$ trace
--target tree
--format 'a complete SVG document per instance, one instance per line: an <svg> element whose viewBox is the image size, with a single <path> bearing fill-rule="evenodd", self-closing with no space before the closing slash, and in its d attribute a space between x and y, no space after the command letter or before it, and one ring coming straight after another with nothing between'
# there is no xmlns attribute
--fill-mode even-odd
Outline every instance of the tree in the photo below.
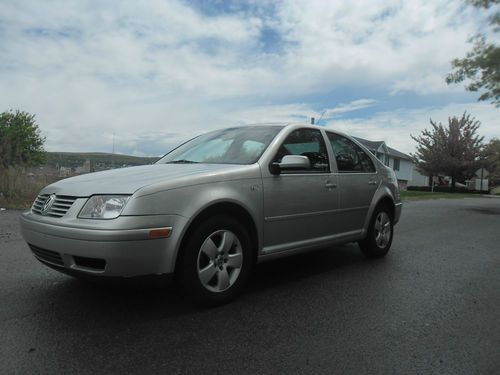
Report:
<svg viewBox="0 0 500 375"><path fill-rule="evenodd" d="M492 43L487 43L485 36L480 34L471 40L474 44L473 45L472 51L468 52L465 58L452 60L451 64L455 70L446 77L447 84L458 83L468 80L472 81L465 87L469 91L476 92L480 90L484 92L479 96L479 100L489 100L500 108L500 47ZM470 3L476 7L489 8L495 5L500 4L500 0L471 0ZM495 32L500 31L500 11L497 11L490 19L490 24L492 25Z"/></svg>
<svg viewBox="0 0 500 375"><path fill-rule="evenodd" d="M496 178L500 178L500 139L496 138L492 138L489 143L485 145L482 154L482 165L491 173L491 177Z"/></svg>
<svg viewBox="0 0 500 375"><path fill-rule="evenodd" d="M41 136L41 133L35 121L35 116L25 112L16 110L15 112L7 111L0 114L0 169L6 169L10 167L27 166L31 166L41 164L45 161L45 152L43 148L45 138Z"/></svg>
<svg viewBox="0 0 500 375"><path fill-rule="evenodd" d="M413 158L418 170L423 174L431 176L443 174L451 177L453 190L457 181L463 181L472 175L478 166L482 147L482 143L483 137L475 135L481 123L477 120L464 112L461 118L455 117L448 118L448 127L444 127L441 123L437 123L430 118L431 130L426 129L417 137L411 136L417 143L416 153L411 155Z"/></svg>

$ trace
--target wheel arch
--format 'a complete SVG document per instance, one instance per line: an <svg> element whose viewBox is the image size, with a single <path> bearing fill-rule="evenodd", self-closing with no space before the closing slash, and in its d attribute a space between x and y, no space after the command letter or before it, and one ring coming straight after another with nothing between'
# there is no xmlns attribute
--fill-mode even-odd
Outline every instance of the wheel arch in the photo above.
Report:
<svg viewBox="0 0 500 375"><path fill-rule="evenodd" d="M393 223L396 212L395 202L390 195L382 195L371 208L370 213L367 218L369 221L368 228L366 228L364 238L360 241L358 243L361 250L366 256L373 258L380 258L385 256L389 250L392 243L393 233L393 229L392 225L389 239L387 239L385 232L382 239L386 240L385 244L379 244L378 241L377 236L375 236L376 231L374 228L375 220L378 220L375 216L380 207L386 207L385 212L387 209L390 217L390 221Z"/></svg>
<svg viewBox="0 0 500 375"><path fill-rule="evenodd" d="M394 199L387 188L378 191L373 200L366 218L363 229L363 234L366 234L372 217L375 209L381 205L386 205L390 210L391 218L394 220L396 212L395 203Z"/></svg>
<svg viewBox="0 0 500 375"><path fill-rule="evenodd" d="M379 200L375 206L375 208L377 207L384 206L388 207L390 211L389 214L390 214L392 219L394 220L395 214L395 204L392 198L387 195L385 196L384 196Z"/></svg>
<svg viewBox="0 0 500 375"><path fill-rule="evenodd" d="M250 238L252 248L253 260L255 262L257 258L259 243L259 235L256 223L249 210L248 210L241 204L231 201L218 201L220 202L213 203L205 207L198 212L186 226L185 230L181 237L177 250L174 273L178 273L179 267L178 266L182 259L183 254L183 250L190 235L201 222L214 215L226 215L231 217L240 222L244 227L248 229L248 233Z"/></svg>

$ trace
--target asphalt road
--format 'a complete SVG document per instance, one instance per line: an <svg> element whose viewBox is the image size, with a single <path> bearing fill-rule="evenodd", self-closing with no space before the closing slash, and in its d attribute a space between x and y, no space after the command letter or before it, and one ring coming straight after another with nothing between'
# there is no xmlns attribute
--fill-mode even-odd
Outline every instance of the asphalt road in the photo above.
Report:
<svg viewBox="0 0 500 375"><path fill-rule="evenodd" d="M402 218L396 229L392 250L384 260L367 260L353 244L259 265L245 294L232 304L212 309L195 308L168 288L133 283L119 286L104 286L85 283L46 268L34 259L20 237L16 211L0 211L0 374L106 373L223 374L332 374L336 373L367 374L500 374L500 199L474 198L470 199L409 202L405 204Z"/></svg>

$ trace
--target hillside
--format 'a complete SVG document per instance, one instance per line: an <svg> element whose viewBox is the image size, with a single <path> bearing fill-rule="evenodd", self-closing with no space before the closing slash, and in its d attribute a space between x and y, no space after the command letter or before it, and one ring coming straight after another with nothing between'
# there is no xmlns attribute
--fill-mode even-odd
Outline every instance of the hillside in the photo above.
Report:
<svg viewBox="0 0 500 375"><path fill-rule="evenodd" d="M139 157L121 154L101 153L85 153L63 152L47 152L47 161L46 165L54 168L59 167L71 168L74 169L83 165L88 159L95 169L96 170L100 170L126 166L130 166L150 164L159 159L155 157Z"/></svg>

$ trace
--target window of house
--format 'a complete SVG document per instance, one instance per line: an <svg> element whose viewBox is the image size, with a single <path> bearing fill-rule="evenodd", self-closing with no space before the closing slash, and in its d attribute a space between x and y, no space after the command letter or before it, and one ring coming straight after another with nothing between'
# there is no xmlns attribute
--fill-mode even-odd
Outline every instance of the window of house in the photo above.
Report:
<svg viewBox="0 0 500 375"><path fill-rule="evenodd" d="M394 164L393 168L395 171L399 171L400 169L400 159L398 158L394 158Z"/></svg>

